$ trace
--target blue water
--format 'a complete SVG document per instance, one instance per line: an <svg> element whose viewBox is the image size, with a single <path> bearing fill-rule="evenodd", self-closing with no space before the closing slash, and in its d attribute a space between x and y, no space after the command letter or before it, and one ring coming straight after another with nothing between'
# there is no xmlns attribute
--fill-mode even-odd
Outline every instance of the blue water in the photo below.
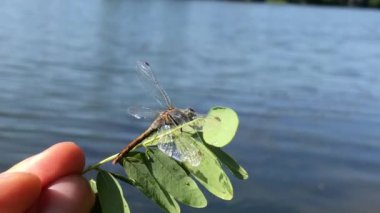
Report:
<svg viewBox="0 0 380 213"><path fill-rule="evenodd" d="M193 108L204 114L211 106L220 105L232 107L239 113L241 124L235 140L225 149L250 172L250 180L240 181L231 176L234 186L234 200L221 201L208 194L209 204L205 209L181 208L186 212L378 212L380 195L380 27L380 13L376 10L240 3L209 1L131 1L113 0L77 1L13 1L0 1L0 169L4 170L16 162L59 141L70 140L77 142L85 151L88 164L94 163L109 155L116 153L128 142L144 130L150 121L138 121L127 115L126 107L137 104L154 106L154 101L141 89L133 77L134 62L139 59L148 60L176 106ZM126 187L126 194L133 212L150 212L160 210L134 188Z"/></svg>

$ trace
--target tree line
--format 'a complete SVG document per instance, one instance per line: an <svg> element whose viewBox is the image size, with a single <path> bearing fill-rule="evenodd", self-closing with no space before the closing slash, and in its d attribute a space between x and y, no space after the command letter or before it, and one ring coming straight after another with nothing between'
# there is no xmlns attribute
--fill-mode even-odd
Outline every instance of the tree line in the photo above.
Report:
<svg viewBox="0 0 380 213"><path fill-rule="evenodd" d="M380 0L242 0L245 1L261 2L280 3L284 3L305 4L320 5L339 6L346 6L359 7L363 7L380 8Z"/></svg>

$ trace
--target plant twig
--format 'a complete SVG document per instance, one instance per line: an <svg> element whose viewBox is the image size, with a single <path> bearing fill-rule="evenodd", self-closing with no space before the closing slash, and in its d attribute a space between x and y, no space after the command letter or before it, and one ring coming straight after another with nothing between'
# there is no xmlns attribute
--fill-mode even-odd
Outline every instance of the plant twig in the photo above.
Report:
<svg viewBox="0 0 380 213"><path fill-rule="evenodd" d="M104 164L113 160L117 155L118 154L114 154L114 155L108 157L102 160L95 164L89 166L81 173L84 174L92 170L96 169L100 166Z"/></svg>
<svg viewBox="0 0 380 213"><path fill-rule="evenodd" d="M147 139L141 144L146 147L147 146L152 145L153 142L159 138L160 138L166 135L172 134L173 132L178 130L184 127L184 126L188 126L203 119L204 118L196 118L196 119L170 129L167 131L166 131L158 136L157 135L153 137L149 138L145 138ZM102 160L95 164L89 166L81 173L84 174L92 170L97 169L102 165L108 162L110 162L114 160L118 155L119 154L115 154L113 155L108 157ZM136 149L142 145L140 144L129 151L132 151Z"/></svg>

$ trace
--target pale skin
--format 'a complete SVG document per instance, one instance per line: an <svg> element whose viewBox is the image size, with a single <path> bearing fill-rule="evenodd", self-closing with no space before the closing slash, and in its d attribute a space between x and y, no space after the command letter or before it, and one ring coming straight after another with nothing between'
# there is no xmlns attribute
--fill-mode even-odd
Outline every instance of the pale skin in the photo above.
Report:
<svg viewBox="0 0 380 213"><path fill-rule="evenodd" d="M77 145L71 142L62 142L52 146L40 153L30 157L18 163L6 171L0 174L0 212L15 213L47 213L51 212L58 213L85 213L90 211L95 201L95 197L90 188L86 179L81 174L85 165L84 153Z"/></svg>

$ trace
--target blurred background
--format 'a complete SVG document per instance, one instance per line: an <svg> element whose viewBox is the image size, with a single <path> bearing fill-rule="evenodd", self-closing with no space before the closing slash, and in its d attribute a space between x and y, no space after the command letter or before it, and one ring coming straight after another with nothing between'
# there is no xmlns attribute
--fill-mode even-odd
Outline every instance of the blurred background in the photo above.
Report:
<svg viewBox="0 0 380 213"><path fill-rule="evenodd" d="M191 107L204 114L210 107L220 105L234 108L240 116L240 127L235 140L224 149L237 159L250 173L249 181L241 181L231 176L234 187L234 199L228 202L217 199L208 193L209 205L204 209L181 208L184 212L377 212L380 208L380 100L380 14L378 10L347 7L327 7L285 4L274 4L215 1L183 1L85 0L79 1L39 0L29 1L0 1L0 170L3 171L15 163L60 141L68 140L75 141L85 151L87 164L92 164L118 151L147 127L149 121L136 120L127 114L127 107L133 105L155 106L155 101L140 87L133 76L136 60L149 60L159 80L177 107ZM135 189L128 186L125 190L132 212L156 212L161 210ZM109 169L116 169L110 164Z"/></svg>

